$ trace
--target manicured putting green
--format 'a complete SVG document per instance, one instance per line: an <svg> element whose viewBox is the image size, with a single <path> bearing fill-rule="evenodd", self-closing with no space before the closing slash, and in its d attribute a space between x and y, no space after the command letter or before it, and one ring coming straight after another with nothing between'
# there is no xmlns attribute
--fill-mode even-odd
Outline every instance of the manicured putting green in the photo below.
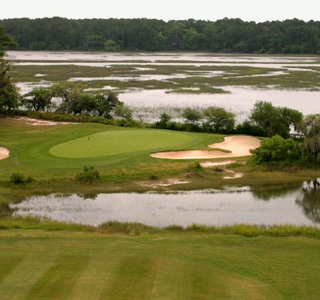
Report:
<svg viewBox="0 0 320 300"><path fill-rule="evenodd" d="M147 151L155 151L168 149L168 150L184 146L190 144L194 138L193 136L185 133L157 130L140 130L126 130L108 131L99 133L69 141L55 146L50 149L50 154L54 156L66 158L88 158L127 154L136 152Z"/></svg>

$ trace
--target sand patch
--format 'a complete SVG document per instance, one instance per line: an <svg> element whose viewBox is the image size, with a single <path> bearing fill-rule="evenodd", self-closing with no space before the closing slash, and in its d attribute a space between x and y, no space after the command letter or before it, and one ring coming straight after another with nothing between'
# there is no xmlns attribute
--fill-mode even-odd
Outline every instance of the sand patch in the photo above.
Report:
<svg viewBox="0 0 320 300"><path fill-rule="evenodd" d="M17 120L21 120L25 122L27 125L36 126L53 126L60 125L71 124L75 124L77 123L69 122L51 121L35 119L30 118L26 117L18 117Z"/></svg>
<svg viewBox="0 0 320 300"><path fill-rule="evenodd" d="M207 151L198 150L182 151L176 151L164 152L154 153L150 156L156 158L169 159L200 159L237 157L246 156L251 155L249 149L254 149L260 146L260 140L256 138L249 136L230 136L225 138L223 142L209 145L210 148L221 149L229 151L228 153L217 150Z"/></svg>
<svg viewBox="0 0 320 300"><path fill-rule="evenodd" d="M226 176L222 178L224 179L234 179L241 178L245 175L242 173L237 173L232 170L226 170L226 172L230 173L230 176Z"/></svg>
<svg viewBox="0 0 320 300"><path fill-rule="evenodd" d="M183 181L178 179L174 179L174 178L172 179L168 179L164 181L156 182L148 182L150 181L139 182L139 185L142 186L155 188L160 187L164 187L181 184L186 184L190 182L188 181Z"/></svg>
<svg viewBox="0 0 320 300"><path fill-rule="evenodd" d="M0 160L4 159L9 157L9 150L3 147L0 147Z"/></svg>
<svg viewBox="0 0 320 300"><path fill-rule="evenodd" d="M215 167L220 166L224 166L228 165L232 163L235 163L235 161L228 160L228 161L212 162L202 162L200 165L205 168Z"/></svg>

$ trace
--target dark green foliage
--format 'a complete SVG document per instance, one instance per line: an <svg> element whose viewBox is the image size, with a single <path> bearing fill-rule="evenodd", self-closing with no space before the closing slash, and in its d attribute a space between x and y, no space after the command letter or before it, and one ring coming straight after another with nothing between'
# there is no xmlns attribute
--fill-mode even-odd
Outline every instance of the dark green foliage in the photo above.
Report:
<svg viewBox="0 0 320 300"><path fill-rule="evenodd" d="M254 123L247 120L242 123L238 124L235 130L235 133L240 134L244 134L254 136L258 136L262 137L266 136L266 132L260 126L253 124Z"/></svg>
<svg viewBox="0 0 320 300"><path fill-rule="evenodd" d="M19 96L17 87L16 87L10 74L11 65L8 61L4 59L5 49L10 46L14 46L15 44L12 38L7 34L5 34L2 27L0 27L0 112L5 114L14 116L17 109L18 105Z"/></svg>
<svg viewBox="0 0 320 300"><path fill-rule="evenodd" d="M32 177L27 177L24 175L18 172L12 174L10 180L11 183L17 185L24 185L33 181Z"/></svg>
<svg viewBox="0 0 320 300"><path fill-rule="evenodd" d="M32 109L36 111L44 111L50 108L51 104L52 94L50 90L45 88L38 88L34 89L25 95L26 99L25 101L27 107Z"/></svg>
<svg viewBox="0 0 320 300"><path fill-rule="evenodd" d="M301 159L301 151L299 145L291 138L285 139L278 135L276 135L271 138L263 140L262 139L261 146L257 148L250 151L253 155L253 161L258 164L277 164L285 162L294 162Z"/></svg>
<svg viewBox="0 0 320 300"><path fill-rule="evenodd" d="M265 132L266 136L271 137L275 135L279 135L287 139L290 135L290 126L296 127L301 121L303 117L302 113L296 110L285 107L275 107L271 102L263 101L257 101L251 111L250 119Z"/></svg>
<svg viewBox="0 0 320 300"><path fill-rule="evenodd" d="M85 166L83 168L83 172L80 173L76 175L76 180L78 181L82 181L87 183L91 183L98 180L100 177L100 173L92 166L89 167Z"/></svg>
<svg viewBox="0 0 320 300"><path fill-rule="evenodd" d="M216 21L191 20L173 20L166 22L161 20L151 19L92 19L78 20L53 17L54 18L30 19L25 18L0 20L0 26L6 28L6 32L15 38L20 49L37 50L60 50L117 51L121 50L128 51L199 51L249 53L267 53L272 54L277 53L290 54L319 54L320 34L320 22L312 20L308 22L296 19L280 21L271 21L257 23L243 21L239 18L235 19L224 18ZM0 47L2 36L0 31Z"/></svg>
<svg viewBox="0 0 320 300"><path fill-rule="evenodd" d="M188 107L183 110L181 115L185 120L188 130L193 131L199 131L200 129L200 125L203 115L202 116L202 111L196 108L195 108Z"/></svg>
<svg viewBox="0 0 320 300"><path fill-rule="evenodd" d="M304 149L307 156L311 158L309 159L315 163L316 163L320 152L320 114L312 114L314 115L309 115L305 117L303 121L302 120L298 126L298 130L303 133L304 137Z"/></svg>
<svg viewBox="0 0 320 300"><path fill-rule="evenodd" d="M204 108L203 114L206 120L206 127L207 127L209 131L211 131L215 133L232 133L234 129L235 123L235 114L232 113L225 110L224 108L215 106L211 106L205 109Z"/></svg>
<svg viewBox="0 0 320 300"><path fill-rule="evenodd" d="M192 162L194 163L190 163L188 166L188 171L197 170L201 170L202 168L201 164L199 163L201 162Z"/></svg>

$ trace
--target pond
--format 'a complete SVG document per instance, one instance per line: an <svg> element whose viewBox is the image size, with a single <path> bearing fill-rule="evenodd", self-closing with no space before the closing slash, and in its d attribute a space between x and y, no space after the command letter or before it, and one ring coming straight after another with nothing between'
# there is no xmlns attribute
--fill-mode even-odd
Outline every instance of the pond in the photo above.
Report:
<svg viewBox="0 0 320 300"><path fill-rule="evenodd" d="M210 226L219 226L241 224L263 225L268 226L284 224L313 226L320 227L320 178L309 182L305 182L302 186L270 191L256 191L247 187L241 188L229 188L222 190L212 190L166 193L127 193L99 194L91 199L77 195L71 195L67 196L55 194L44 196L31 197L18 204L11 204L10 208L14 211L12 216L31 216L63 222L68 222L98 226L108 221L129 222L136 222L157 227L166 227L172 225L178 225L184 227L194 224L200 224Z"/></svg>

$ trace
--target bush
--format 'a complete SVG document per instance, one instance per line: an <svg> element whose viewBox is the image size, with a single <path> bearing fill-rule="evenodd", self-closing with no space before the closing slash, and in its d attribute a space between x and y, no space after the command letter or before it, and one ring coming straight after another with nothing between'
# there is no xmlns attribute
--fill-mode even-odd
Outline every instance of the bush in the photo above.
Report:
<svg viewBox="0 0 320 300"><path fill-rule="evenodd" d="M83 168L83 172L80 173L76 175L76 179L77 181L90 182L90 183L95 181L99 179L100 177L100 175L98 171L92 166L89 167L85 166Z"/></svg>
<svg viewBox="0 0 320 300"><path fill-rule="evenodd" d="M253 161L258 164L278 164L284 162L295 162L301 159L302 154L298 144L291 138L285 139L278 135L276 135L271 138L266 139L261 141L261 146L257 148L249 151L253 154Z"/></svg>
<svg viewBox="0 0 320 300"><path fill-rule="evenodd" d="M24 185L28 183L31 183L33 181L32 177L26 177L22 174L18 172L17 173L13 173L11 176L10 181L12 184L19 185Z"/></svg>

